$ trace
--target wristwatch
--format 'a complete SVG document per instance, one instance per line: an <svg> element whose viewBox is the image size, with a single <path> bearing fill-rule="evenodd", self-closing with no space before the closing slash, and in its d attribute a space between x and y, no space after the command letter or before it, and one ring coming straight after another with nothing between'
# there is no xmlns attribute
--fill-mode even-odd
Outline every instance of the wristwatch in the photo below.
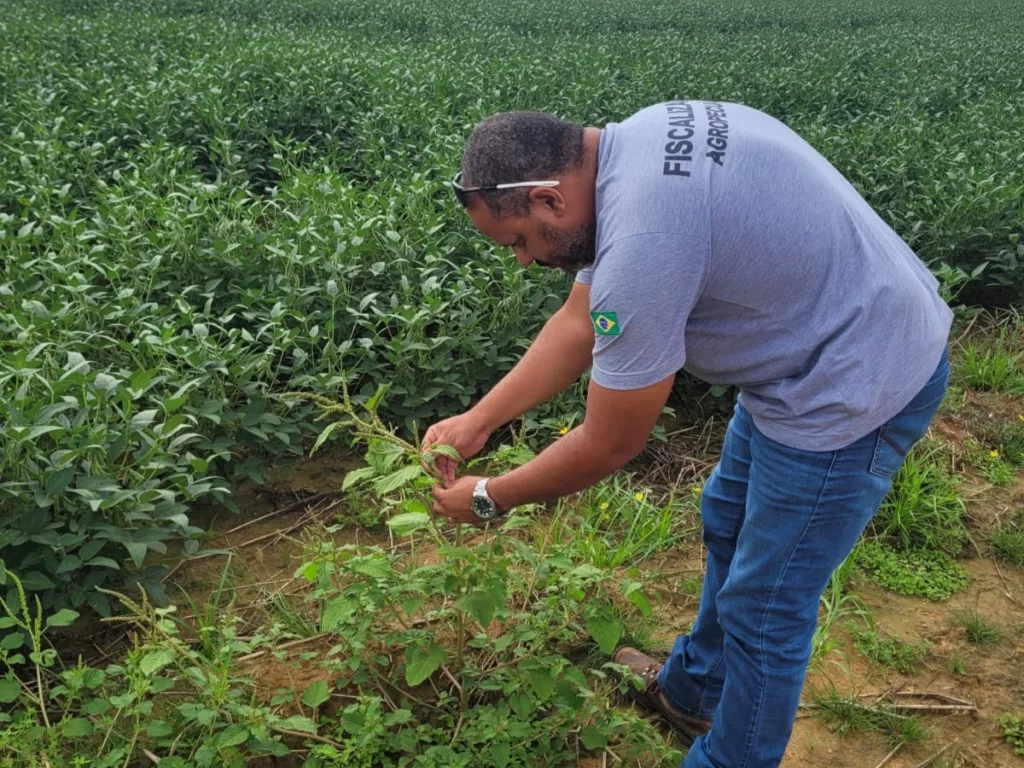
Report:
<svg viewBox="0 0 1024 768"><path fill-rule="evenodd" d="M498 517L503 513L495 502L487 493L487 484L491 478L482 478L477 483L474 489L472 501L472 508L477 517L483 520L492 520Z"/></svg>

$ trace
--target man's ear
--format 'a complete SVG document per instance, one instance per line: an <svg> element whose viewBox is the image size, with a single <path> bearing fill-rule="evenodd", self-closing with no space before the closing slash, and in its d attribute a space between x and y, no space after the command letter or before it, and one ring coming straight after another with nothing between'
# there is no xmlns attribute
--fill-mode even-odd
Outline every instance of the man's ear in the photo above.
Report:
<svg viewBox="0 0 1024 768"><path fill-rule="evenodd" d="M556 188L548 187L537 187L530 190L528 198L533 209L539 210L556 217L560 217L565 214L566 208L566 202L564 197L560 191Z"/></svg>

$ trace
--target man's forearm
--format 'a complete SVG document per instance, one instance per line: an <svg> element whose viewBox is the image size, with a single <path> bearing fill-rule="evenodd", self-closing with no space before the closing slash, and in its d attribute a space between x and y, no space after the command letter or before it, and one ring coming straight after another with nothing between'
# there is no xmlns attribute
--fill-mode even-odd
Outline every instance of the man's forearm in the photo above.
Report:
<svg viewBox="0 0 1024 768"><path fill-rule="evenodd" d="M492 479L488 485L488 492L498 505L506 510L524 504L552 501L562 496L580 491L593 485L627 464L634 456L633 451L612 449L589 436L585 426L580 426L555 442L527 464L505 475Z"/></svg>
<svg viewBox="0 0 1024 768"><path fill-rule="evenodd" d="M579 379L590 366L592 358L593 333L589 324L583 323L564 307L550 318L520 361L471 411L490 432L562 391Z"/></svg>

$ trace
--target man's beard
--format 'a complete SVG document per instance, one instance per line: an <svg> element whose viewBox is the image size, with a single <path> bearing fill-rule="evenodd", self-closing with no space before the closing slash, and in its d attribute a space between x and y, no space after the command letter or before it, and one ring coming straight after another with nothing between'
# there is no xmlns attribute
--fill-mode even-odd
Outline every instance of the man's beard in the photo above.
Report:
<svg viewBox="0 0 1024 768"><path fill-rule="evenodd" d="M575 274L584 268L593 265L596 255L596 222L592 220L571 231L556 229L545 224L540 224L540 233L552 249L548 260L535 260L536 263L546 267L561 269L571 274Z"/></svg>

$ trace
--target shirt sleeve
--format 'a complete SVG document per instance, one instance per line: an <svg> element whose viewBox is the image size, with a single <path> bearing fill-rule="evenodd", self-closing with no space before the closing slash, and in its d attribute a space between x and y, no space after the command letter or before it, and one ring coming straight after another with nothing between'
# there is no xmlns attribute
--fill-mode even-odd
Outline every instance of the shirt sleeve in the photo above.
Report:
<svg viewBox="0 0 1024 768"><path fill-rule="evenodd" d="M625 237L602 249L594 272L590 296L590 309L595 332L592 380L602 387L618 390L633 390L653 385L681 369L686 361L685 331L690 315L703 290L707 275L708 245L703 238L671 233L652 233Z"/></svg>
<svg viewBox="0 0 1024 768"><path fill-rule="evenodd" d="M586 285L591 285L593 281L594 266L590 266L580 270L575 277L575 282Z"/></svg>

